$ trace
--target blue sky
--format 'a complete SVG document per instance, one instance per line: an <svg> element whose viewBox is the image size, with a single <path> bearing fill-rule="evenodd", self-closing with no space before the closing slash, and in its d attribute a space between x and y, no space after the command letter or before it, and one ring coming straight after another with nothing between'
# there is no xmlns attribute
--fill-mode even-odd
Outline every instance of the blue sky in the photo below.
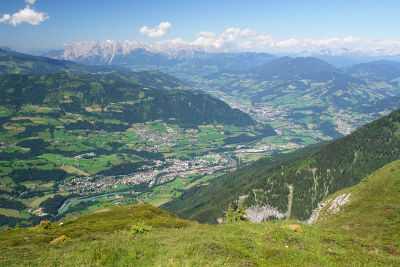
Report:
<svg viewBox="0 0 400 267"><path fill-rule="evenodd" d="M1 0L0 9L0 39L0 45L8 46L19 50L47 49L61 47L63 43L78 41L111 40L124 40L153 42L178 38L189 41L195 41L201 31L212 32L219 35L230 28L250 29L259 34L270 36L277 41L293 39L301 41L307 38L318 39L355 37L364 40L400 40L400 32L397 27L400 23L400 0L382 0L378 1L362 0L326 0L295 0L265 1L255 0L203 0L199 1L183 0L150 0L144 1L112 0ZM139 31L144 25L151 29L162 22L169 22L170 28L151 39ZM12 15L27 7L38 14L42 14L43 21L35 21L32 16L27 24L21 16L12 21ZM3 16L9 14L10 18Z"/></svg>

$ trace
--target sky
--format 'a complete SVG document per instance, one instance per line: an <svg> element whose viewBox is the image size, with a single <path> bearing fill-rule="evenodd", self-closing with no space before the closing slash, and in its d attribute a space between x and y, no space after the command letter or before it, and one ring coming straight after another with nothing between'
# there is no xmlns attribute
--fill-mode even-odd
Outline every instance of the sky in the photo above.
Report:
<svg viewBox="0 0 400 267"><path fill-rule="evenodd" d="M217 47L225 47L241 50L258 51L302 49L317 47L338 49L345 47L360 47L377 51L385 49L394 53L400 52L400 0L394 0L272 0L200 0L144 0L14 0L0 0L0 45L22 51L55 49L60 48L66 43L86 41L116 40L123 41L157 42L165 40L179 40L192 44Z"/></svg>

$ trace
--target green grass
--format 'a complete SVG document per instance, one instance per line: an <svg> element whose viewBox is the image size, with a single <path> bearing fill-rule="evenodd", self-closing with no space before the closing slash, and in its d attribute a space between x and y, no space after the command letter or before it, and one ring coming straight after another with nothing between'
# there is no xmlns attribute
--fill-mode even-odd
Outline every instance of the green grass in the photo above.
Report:
<svg viewBox="0 0 400 267"><path fill-rule="evenodd" d="M4 215L7 216L20 218L21 216L20 212L18 210L10 209L0 208L0 215Z"/></svg>
<svg viewBox="0 0 400 267"><path fill-rule="evenodd" d="M0 265L9 266L43 266L43 264L61 266L225 266L308 266L312 265L325 266L352 265L400 265L400 257L368 245L364 240L349 234L338 233L292 221L275 221L267 223L234 223L218 225L202 225L182 219L149 205L133 205L121 207L107 208L64 221L55 223L46 228L40 226L22 229L16 229L0 232ZM293 231L284 226L295 224L300 227L300 231ZM57 243L50 243L57 238L65 240Z"/></svg>
<svg viewBox="0 0 400 267"><path fill-rule="evenodd" d="M216 173L204 176L196 175L191 175L185 178L178 177L173 180L168 182L161 185L156 186L152 188L151 193L156 195L149 196L150 193L146 193L147 198L144 202L158 207L159 206L168 202L178 197L182 194L182 190L187 190L197 185L206 183L208 181L222 174L223 173ZM141 195L142 197L145 195Z"/></svg>
<svg viewBox="0 0 400 267"><path fill-rule="evenodd" d="M150 204L157 207L158 207L172 200L172 195L168 194L161 194L156 196L148 198L149 199L144 202Z"/></svg>

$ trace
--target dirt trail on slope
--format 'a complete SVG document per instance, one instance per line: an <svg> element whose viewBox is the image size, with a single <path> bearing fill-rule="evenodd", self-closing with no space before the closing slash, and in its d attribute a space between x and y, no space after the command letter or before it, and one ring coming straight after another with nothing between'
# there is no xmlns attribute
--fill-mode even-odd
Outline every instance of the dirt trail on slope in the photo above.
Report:
<svg viewBox="0 0 400 267"><path fill-rule="evenodd" d="M287 214L287 218L290 218L291 214L292 205L293 195L293 187L292 185L288 185L289 191L290 191L288 197L288 201Z"/></svg>

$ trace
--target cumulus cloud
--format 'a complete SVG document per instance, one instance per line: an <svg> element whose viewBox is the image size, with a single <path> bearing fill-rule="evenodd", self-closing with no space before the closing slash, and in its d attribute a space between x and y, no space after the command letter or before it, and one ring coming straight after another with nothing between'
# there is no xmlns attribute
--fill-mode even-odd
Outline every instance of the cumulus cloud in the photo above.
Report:
<svg viewBox="0 0 400 267"><path fill-rule="evenodd" d="M49 17L46 13L36 11L30 8L30 6L26 6L26 7L11 15L9 14L4 14L2 18L0 19L0 23L7 23L11 25L16 26L22 23L27 23L33 25L38 25L45 20L49 19ZM36 1L29 0L29 1L34 3Z"/></svg>
<svg viewBox="0 0 400 267"><path fill-rule="evenodd" d="M4 23L10 20L11 16L8 14L4 14L2 18L0 18L0 23Z"/></svg>
<svg viewBox="0 0 400 267"><path fill-rule="evenodd" d="M256 35L256 31L252 29L247 28L243 30L240 33L241 36L245 37L252 36Z"/></svg>
<svg viewBox="0 0 400 267"><path fill-rule="evenodd" d="M278 41L276 44L277 47L282 47L280 48L289 47L293 47L298 46L299 42L297 39L292 38L290 39L285 40L281 41Z"/></svg>
<svg viewBox="0 0 400 267"><path fill-rule="evenodd" d="M167 34L171 26L172 25L168 22L161 22L161 23L153 28L149 28L148 26L144 26L139 30L140 32L148 37L153 38L158 38L163 36Z"/></svg>
<svg viewBox="0 0 400 267"><path fill-rule="evenodd" d="M200 31L197 35L197 39L192 43L195 45L204 46L208 46L217 48L230 47L232 48L237 46L241 43L247 47L252 45L245 39L250 37L256 35L255 31L251 29L229 28L219 35L213 32L209 31Z"/></svg>
<svg viewBox="0 0 400 267"><path fill-rule="evenodd" d="M36 0L25 0L25 2L31 5L35 4Z"/></svg>

